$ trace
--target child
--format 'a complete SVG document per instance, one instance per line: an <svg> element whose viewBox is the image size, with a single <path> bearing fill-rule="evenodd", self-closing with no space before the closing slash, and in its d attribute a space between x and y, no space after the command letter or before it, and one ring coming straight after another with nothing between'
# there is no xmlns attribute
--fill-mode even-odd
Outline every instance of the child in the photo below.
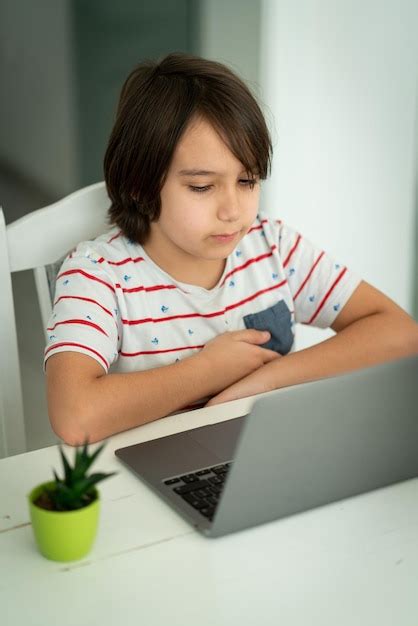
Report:
<svg viewBox="0 0 418 626"><path fill-rule="evenodd" d="M177 52L155 62L142 62L127 78L121 93L117 115L104 160L104 175L111 204L109 215L114 229L92 241L82 243L66 259L57 278L55 303L48 329L49 341L45 354L50 421L56 433L69 444L81 443L86 434L92 442L192 406L222 402L355 369L418 352L418 325L397 305L287 225L259 211L260 182L269 175L272 152L270 136L258 104L242 81L224 65ZM334 329L337 335L315 346L298 352L292 352L295 322Z"/></svg>

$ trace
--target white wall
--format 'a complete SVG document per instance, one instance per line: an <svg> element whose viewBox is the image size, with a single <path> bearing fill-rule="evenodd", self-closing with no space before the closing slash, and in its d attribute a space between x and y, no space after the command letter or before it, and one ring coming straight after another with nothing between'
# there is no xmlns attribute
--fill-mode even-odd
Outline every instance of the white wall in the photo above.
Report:
<svg viewBox="0 0 418 626"><path fill-rule="evenodd" d="M263 190L262 204L272 214L278 215L360 274L410 312L412 307L414 271L414 225L416 170L416 118L418 61L418 3L413 0L386 1L370 0L263 0L261 20L261 76L262 98L269 106L275 125L274 133L275 153L272 177ZM333 333L300 328L298 348L312 343Z"/></svg>

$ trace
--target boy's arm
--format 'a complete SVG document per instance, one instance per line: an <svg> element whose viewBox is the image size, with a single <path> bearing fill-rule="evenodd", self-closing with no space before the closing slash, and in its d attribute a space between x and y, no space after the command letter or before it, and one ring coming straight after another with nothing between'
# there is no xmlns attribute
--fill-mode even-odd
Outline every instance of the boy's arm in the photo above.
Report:
<svg viewBox="0 0 418 626"><path fill-rule="evenodd" d="M411 355L418 354L418 324L402 309L390 299L367 283L362 281L345 305L331 327L337 334L331 338L309 348L288 355L266 365L237 382L210 400L207 406L284 387L315 380Z"/></svg>
<svg viewBox="0 0 418 626"><path fill-rule="evenodd" d="M199 353L171 365L139 372L106 374L96 360L83 354L67 351L55 354L48 358L46 365L48 408L51 424L56 434L70 445L81 444L87 435L91 443L116 433L165 416L205 397L213 395L278 356L275 352L260 347L269 339L269 334L252 329L225 333L208 342Z"/></svg>

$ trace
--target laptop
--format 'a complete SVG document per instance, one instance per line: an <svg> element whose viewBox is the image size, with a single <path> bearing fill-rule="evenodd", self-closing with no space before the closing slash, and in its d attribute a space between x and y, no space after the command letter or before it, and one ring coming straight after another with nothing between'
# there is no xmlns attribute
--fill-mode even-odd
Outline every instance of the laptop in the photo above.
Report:
<svg viewBox="0 0 418 626"><path fill-rule="evenodd" d="M418 476L418 357L411 357L345 374L278 390L257 397L249 414L237 418L117 449L115 455L151 489L200 532L212 538L239 531Z"/></svg>

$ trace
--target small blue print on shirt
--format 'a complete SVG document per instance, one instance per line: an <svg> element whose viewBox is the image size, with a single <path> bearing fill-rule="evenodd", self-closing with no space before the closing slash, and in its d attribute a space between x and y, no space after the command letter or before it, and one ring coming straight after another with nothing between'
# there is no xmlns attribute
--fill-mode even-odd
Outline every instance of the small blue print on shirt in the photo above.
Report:
<svg viewBox="0 0 418 626"><path fill-rule="evenodd" d="M340 308L340 304L337 304L333 306L334 311L338 311Z"/></svg>
<svg viewBox="0 0 418 626"><path fill-rule="evenodd" d="M70 281L68 280L70 279L65 279L67 280L63 281L63 285L68 285Z"/></svg>
<svg viewBox="0 0 418 626"><path fill-rule="evenodd" d="M151 343L155 344L153 345L158 345L159 343L159 342L158 338L154 337L151 341Z"/></svg>
<svg viewBox="0 0 418 626"><path fill-rule="evenodd" d="M309 296L309 300L310 302L314 302L315 299L315 295L311 295L313 296Z"/></svg>
<svg viewBox="0 0 418 626"><path fill-rule="evenodd" d="M289 272L289 276L292 276L295 272L296 271L295 268L290 268Z"/></svg>
<svg viewBox="0 0 418 626"><path fill-rule="evenodd" d="M341 267L340 264L335 264L335 269L339 269Z"/></svg>
<svg viewBox="0 0 418 626"><path fill-rule="evenodd" d="M236 256L238 257L242 255L242 252L240 250L236 250L235 253Z"/></svg>
<svg viewBox="0 0 418 626"><path fill-rule="evenodd" d="M193 335L194 333L194 331L190 329L188 329L188 333L189 335Z"/></svg>
<svg viewBox="0 0 418 626"><path fill-rule="evenodd" d="M277 273L273 273L272 276L273 280L276 280L278 278L278 274Z"/></svg>
<svg viewBox="0 0 418 626"><path fill-rule="evenodd" d="M132 277L126 274L125 274L123 278L124 278L125 282L128 282Z"/></svg>
<svg viewBox="0 0 418 626"><path fill-rule="evenodd" d="M161 311L164 313L168 311L169 309L169 307L167 307L164 305L161 306Z"/></svg>
<svg viewBox="0 0 418 626"><path fill-rule="evenodd" d="M232 280L229 282L229 286L232 287L236 286L235 285L235 281L233 280Z"/></svg>

